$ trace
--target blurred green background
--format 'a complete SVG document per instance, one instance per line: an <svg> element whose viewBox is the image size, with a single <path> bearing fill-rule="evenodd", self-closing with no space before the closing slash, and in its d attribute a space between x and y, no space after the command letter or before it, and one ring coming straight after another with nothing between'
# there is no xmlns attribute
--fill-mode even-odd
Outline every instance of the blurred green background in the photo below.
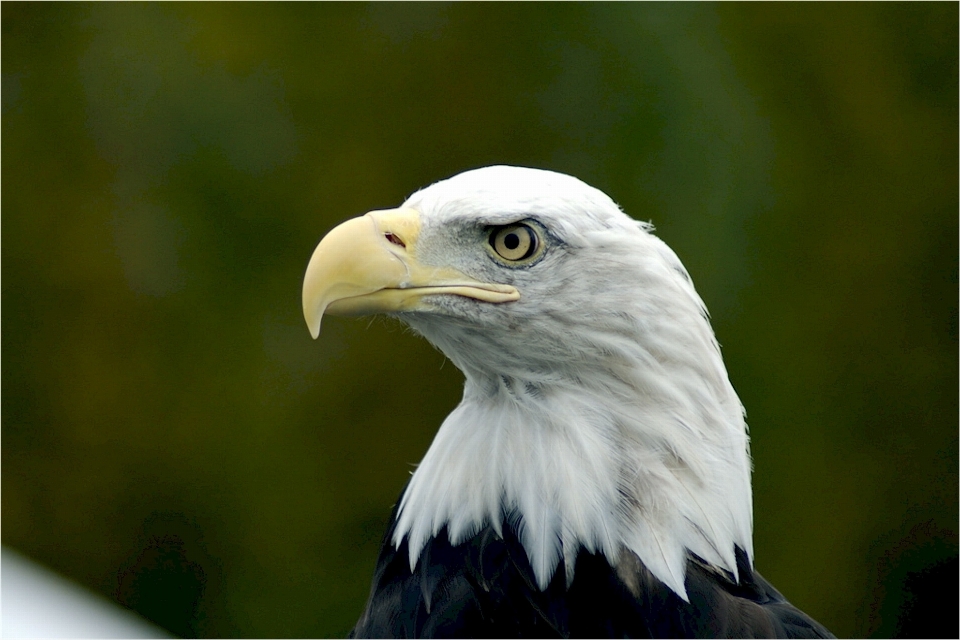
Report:
<svg viewBox="0 0 960 640"><path fill-rule="evenodd" d="M34 4L2 3L2 541L186 636L326 636L346 634L361 611L388 511L443 417L458 403L462 377L441 355L391 321L327 318L320 340L311 342L300 312L301 276L316 242L335 223L371 209L395 206L415 189L466 169L499 162L568 172L607 192L637 219L650 220L687 265L712 314L732 379L746 406L753 440L757 566L788 598L842 636L956 635L958 486L958 4L918 4Z"/></svg>

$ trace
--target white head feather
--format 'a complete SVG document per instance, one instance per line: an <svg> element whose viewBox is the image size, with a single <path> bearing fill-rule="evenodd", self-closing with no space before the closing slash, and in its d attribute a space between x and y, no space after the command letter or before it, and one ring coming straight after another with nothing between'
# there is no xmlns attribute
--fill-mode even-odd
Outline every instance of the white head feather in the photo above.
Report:
<svg viewBox="0 0 960 640"><path fill-rule="evenodd" d="M500 166L466 172L419 191L403 205L420 211L422 223L417 256L424 264L451 265L480 280L514 285L522 293L519 301L496 305L454 296L436 296L436 313L405 313L398 316L440 349L466 376L463 400L442 425L404 494L393 543L408 539L412 569L428 538L445 526L455 545L488 523L500 530L504 511L515 510L522 516L521 539L540 587L545 589L563 557L569 582L578 549L602 553L613 563L632 551L655 576L683 598L687 550L736 576L735 544L753 558L749 449L742 406L729 380L703 304L676 254L644 225L626 216L608 196L572 177L542 170ZM522 269L501 265L473 247L487 226L530 220L544 232L545 252L538 262Z"/></svg>

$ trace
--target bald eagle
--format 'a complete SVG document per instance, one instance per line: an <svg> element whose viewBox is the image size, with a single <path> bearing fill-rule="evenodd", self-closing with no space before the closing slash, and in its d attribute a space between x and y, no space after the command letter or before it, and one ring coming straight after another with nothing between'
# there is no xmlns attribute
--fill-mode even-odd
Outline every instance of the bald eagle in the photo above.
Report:
<svg viewBox="0 0 960 640"><path fill-rule="evenodd" d="M629 218L606 194L568 175L528 168L493 166L465 172L416 192L398 209L374 211L339 225L323 238L310 259L303 283L303 312L312 337L318 337L322 315L388 314L397 317L443 352L466 376L462 402L445 420L394 508L377 563L369 600L352 634L356 637L604 637L830 637L828 630L791 605L753 567L751 465L743 407L730 382L703 303L676 254L643 223Z"/></svg>

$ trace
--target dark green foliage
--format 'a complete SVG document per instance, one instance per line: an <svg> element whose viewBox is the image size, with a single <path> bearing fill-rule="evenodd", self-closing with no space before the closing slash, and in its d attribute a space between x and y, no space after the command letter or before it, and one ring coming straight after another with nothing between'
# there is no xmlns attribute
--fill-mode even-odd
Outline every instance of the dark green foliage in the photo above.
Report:
<svg viewBox="0 0 960 640"><path fill-rule="evenodd" d="M922 628L943 593L929 587L957 566L958 11L956 4L159 4L4 3L2 7L2 539L13 546L186 636L343 636L361 613L389 509L444 416L458 403L461 377L441 356L393 322L326 318L320 340L311 342L300 313L300 278L317 240L335 223L371 209L395 206L414 189L466 169L493 163L532 165L573 174L607 192L637 219L651 220L684 261L709 307L732 379L747 408L754 452L757 567L788 599L839 635L957 635L955 616L939 616L950 628Z"/></svg>

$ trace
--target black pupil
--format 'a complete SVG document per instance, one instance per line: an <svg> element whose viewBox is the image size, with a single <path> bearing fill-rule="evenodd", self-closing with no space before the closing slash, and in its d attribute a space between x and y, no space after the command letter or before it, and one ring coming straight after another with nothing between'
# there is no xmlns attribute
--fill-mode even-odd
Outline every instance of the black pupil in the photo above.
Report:
<svg viewBox="0 0 960 640"><path fill-rule="evenodd" d="M510 233L505 236L504 241L505 247L511 250L516 249L520 243L520 239L516 233Z"/></svg>

